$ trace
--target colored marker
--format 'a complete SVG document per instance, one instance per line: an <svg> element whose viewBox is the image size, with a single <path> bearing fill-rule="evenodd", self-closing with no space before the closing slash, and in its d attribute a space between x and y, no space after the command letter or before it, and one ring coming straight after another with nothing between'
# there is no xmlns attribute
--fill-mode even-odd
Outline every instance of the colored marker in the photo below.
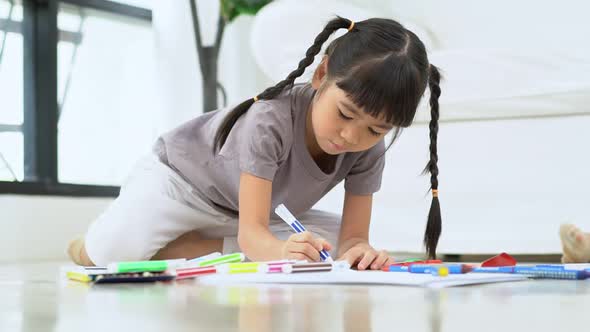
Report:
<svg viewBox="0 0 590 332"><path fill-rule="evenodd" d="M195 258L191 259L186 262L189 265L195 263L201 262L207 260L217 258L223 255L219 252L215 252L213 253Z"/></svg>
<svg viewBox="0 0 590 332"><path fill-rule="evenodd" d="M502 267L478 267L474 268L471 272L476 273L514 273L514 266L504 266Z"/></svg>
<svg viewBox="0 0 590 332"><path fill-rule="evenodd" d="M382 269L383 271L388 272L409 272L409 267L407 266L393 265L389 265L391 266L383 267Z"/></svg>
<svg viewBox="0 0 590 332"><path fill-rule="evenodd" d="M267 273L278 273L282 272L282 266L288 264L302 263L307 261L287 260L278 260L280 261L275 261L263 262L268 266L268 270Z"/></svg>
<svg viewBox="0 0 590 332"><path fill-rule="evenodd" d="M176 274L173 272L142 272L138 273L125 273L107 274L94 276L93 280L95 284L110 283L126 283L147 282L166 281L170 281L176 278Z"/></svg>
<svg viewBox="0 0 590 332"><path fill-rule="evenodd" d="M558 270L565 270L565 266L564 265L550 264L539 264L534 266L537 268L549 269Z"/></svg>
<svg viewBox="0 0 590 332"><path fill-rule="evenodd" d="M308 263L288 264L282 266L282 273L291 273L312 272L331 271L334 266L330 263L314 262L312 263Z"/></svg>
<svg viewBox="0 0 590 332"><path fill-rule="evenodd" d="M248 262L246 263L232 263L220 265L217 266L217 272L222 273L236 274L241 273L265 273L268 271L268 267L266 264L257 262Z"/></svg>
<svg viewBox="0 0 590 332"><path fill-rule="evenodd" d="M384 271L395 272L423 273L436 275L457 274L461 274L469 272L473 269L471 266L465 264L439 265L430 265L416 264L418 265L402 266L390 265L387 269L383 269Z"/></svg>
<svg viewBox="0 0 590 332"><path fill-rule="evenodd" d="M275 212L282 220L286 223L297 233L301 233L306 231L305 227L294 217L284 204L281 204L276 207ZM321 260L332 264L333 260L328 252L323 248L320 253Z"/></svg>
<svg viewBox="0 0 590 332"><path fill-rule="evenodd" d="M85 282L87 283L92 281L92 278L83 272L69 271L65 274L68 278L68 279L81 282Z"/></svg>
<svg viewBox="0 0 590 332"><path fill-rule="evenodd" d="M198 276L216 273L217 272L216 267L217 266L210 266L206 267L200 267L180 268L176 270L176 271L178 280L197 277Z"/></svg>
<svg viewBox="0 0 590 332"><path fill-rule="evenodd" d="M436 268L445 267L448 269L448 273L453 274L462 274L470 272L473 268L472 266L465 264L457 264L435 265L423 265L419 264L417 265L410 265L408 270L412 273L432 273L432 271L429 271L429 268Z"/></svg>
<svg viewBox="0 0 590 332"><path fill-rule="evenodd" d="M196 264L200 267L210 266L223 264L230 263L234 263L241 262L245 260L245 255L242 253L234 253L232 254L224 255L216 258L204 260Z"/></svg>
<svg viewBox="0 0 590 332"><path fill-rule="evenodd" d="M146 272L161 272L167 270L169 267L169 263L164 260L156 260L154 261L147 261L125 262L112 263L107 266L108 273L123 273Z"/></svg>
<svg viewBox="0 0 590 332"><path fill-rule="evenodd" d="M390 265L387 269L383 268L383 271L390 272L405 272L418 273L431 274L435 276L445 276L449 274L449 269L443 266L422 266L419 268L410 269L415 265L407 266L402 266Z"/></svg>
<svg viewBox="0 0 590 332"><path fill-rule="evenodd" d="M105 267L101 267L91 268L85 267L84 266L83 271L78 271L85 274L89 276L97 275L102 274L108 274L109 272L107 268Z"/></svg>
<svg viewBox="0 0 590 332"><path fill-rule="evenodd" d="M587 272L583 270L562 270L551 268L533 267L529 267L531 268L515 269L515 274L521 274L526 275L532 278L555 279L562 279L581 280L586 279L589 277Z"/></svg>
<svg viewBox="0 0 590 332"><path fill-rule="evenodd" d="M390 265L403 266L407 266L417 264L440 264L444 263L440 260L424 260L415 259L411 260L407 260L402 262L393 263Z"/></svg>

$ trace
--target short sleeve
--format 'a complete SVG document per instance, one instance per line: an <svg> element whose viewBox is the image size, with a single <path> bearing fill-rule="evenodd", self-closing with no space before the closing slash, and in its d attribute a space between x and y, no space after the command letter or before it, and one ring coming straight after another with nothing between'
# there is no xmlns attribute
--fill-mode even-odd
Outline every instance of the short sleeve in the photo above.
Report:
<svg viewBox="0 0 590 332"><path fill-rule="evenodd" d="M277 170L280 164L286 157L292 143L292 120L289 111L277 109L278 105L265 101L255 103L243 117L239 135L238 151L239 155L239 167L241 171L272 181Z"/></svg>
<svg viewBox="0 0 590 332"><path fill-rule="evenodd" d="M356 195L368 195L377 192L381 188L382 175L385 164L385 144L384 140L382 140L370 149L362 153L360 157L358 158L345 179L345 188L346 192Z"/></svg>

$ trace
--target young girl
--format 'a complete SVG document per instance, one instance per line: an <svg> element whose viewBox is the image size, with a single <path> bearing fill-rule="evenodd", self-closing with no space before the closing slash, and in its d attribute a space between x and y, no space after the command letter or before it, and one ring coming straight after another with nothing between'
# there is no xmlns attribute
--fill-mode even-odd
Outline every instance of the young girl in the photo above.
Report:
<svg viewBox="0 0 590 332"><path fill-rule="evenodd" d="M155 146L153 155L141 161L123 186L119 197L90 227L85 238L72 241L68 252L75 263L86 265L104 265L110 262L153 259L190 258L216 251L228 252L241 251L251 260L300 259L319 261L319 250L326 249L337 259L344 259L361 269L378 269L390 262L389 255L370 246L368 239L373 194L379 190L384 166L385 135L394 130L394 140L402 128L410 126L427 85L431 91L430 158L426 170L430 172L433 197L424 239L428 255L433 258L442 226L438 199L437 137L439 112L440 76L436 67L429 63L424 45L416 35L393 20L375 18L359 22L337 17L326 25L295 70L283 81L233 108L206 113L160 137ZM343 217L309 209L342 180L345 180ZM312 62L326 40L338 29L348 29L347 33L331 42L310 84L294 85L294 81ZM285 204L309 231L297 235L271 211L280 203Z"/></svg>

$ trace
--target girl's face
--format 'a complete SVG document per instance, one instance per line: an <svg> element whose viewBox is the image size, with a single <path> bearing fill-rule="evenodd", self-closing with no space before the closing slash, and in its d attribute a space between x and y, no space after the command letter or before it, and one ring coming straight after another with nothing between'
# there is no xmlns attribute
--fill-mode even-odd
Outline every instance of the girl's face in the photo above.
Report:
<svg viewBox="0 0 590 332"><path fill-rule="evenodd" d="M311 127L318 148L327 154L335 155L347 152L357 152L367 150L376 144L392 129L392 125L381 119L370 116L357 106L347 97L345 92L332 82L322 82L327 86L322 86L313 100L310 119Z"/></svg>

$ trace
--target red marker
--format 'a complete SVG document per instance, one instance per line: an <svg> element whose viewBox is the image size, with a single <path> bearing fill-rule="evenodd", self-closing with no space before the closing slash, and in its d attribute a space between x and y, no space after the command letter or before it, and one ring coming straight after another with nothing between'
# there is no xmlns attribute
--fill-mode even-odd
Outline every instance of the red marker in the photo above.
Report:
<svg viewBox="0 0 590 332"><path fill-rule="evenodd" d="M176 269L176 273L177 275L176 279L178 280L180 279L184 279L196 277L201 275L205 275L215 273L217 272L216 267L217 266L209 266L205 267L183 268Z"/></svg>

